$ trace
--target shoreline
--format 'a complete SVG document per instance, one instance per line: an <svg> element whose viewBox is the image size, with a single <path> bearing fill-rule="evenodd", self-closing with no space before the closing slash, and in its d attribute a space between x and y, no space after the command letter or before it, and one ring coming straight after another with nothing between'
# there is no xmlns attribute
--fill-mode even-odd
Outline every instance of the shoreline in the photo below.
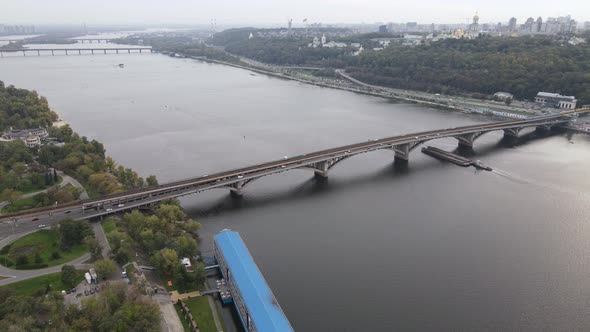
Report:
<svg viewBox="0 0 590 332"><path fill-rule="evenodd" d="M391 90L400 90L391 88L370 85L359 81L337 70L336 73L342 77L362 86L370 87L370 89L377 89L383 92L378 92L355 87L319 82L305 79L284 73L256 67L238 64L220 60L208 58L204 56L193 56L182 54L183 58L198 60L209 63L224 65L257 73L316 86L340 90L398 101L403 101L411 103L424 105L435 108L450 111L471 114L477 114L488 117L497 118L504 120L522 119L527 117L541 115L531 110L511 111L503 109L497 110L490 108L485 108L473 109L465 106L453 105L442 102L437 102L406 96L395 95ZM569 125L564 125L563 128L579 133L589 133L589 131ZM414 92L418 94L424 92Z"/></svg>

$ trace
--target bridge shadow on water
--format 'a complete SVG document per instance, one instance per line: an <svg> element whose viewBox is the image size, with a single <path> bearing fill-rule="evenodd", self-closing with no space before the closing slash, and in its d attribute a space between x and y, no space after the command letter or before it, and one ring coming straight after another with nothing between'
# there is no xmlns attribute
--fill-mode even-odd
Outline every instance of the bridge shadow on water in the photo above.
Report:
<svg viewBox="0 0 590 332"><path fill-rule="evenodd" d="M458 167L449 163L432 159L427 162L412 163L412 157L421 152L417 149L410 157L409 165L394 165L392 153L391 158L392 162L370 174L344 178L340 177L336 180L314 178L313 176L289 190L264 195L259 193L248 195L257 190L255 186L245 189L244 196L234 197L229 194L209 204L199 203L195 204L189 203L185 208L188 214L199 217L213 216L225 213L264 207L273 204L284 202L302 201L361 185L367 185L373 183L407 181L411 175L430 170L434 170L444 167ZM505 137L495 142L480 142L475 149L458 147L451 152L470 158L480 158L494 155L507 148L515 148L526 145L539 138L564 135L564 133L534 131L515 138Z"/></svg>

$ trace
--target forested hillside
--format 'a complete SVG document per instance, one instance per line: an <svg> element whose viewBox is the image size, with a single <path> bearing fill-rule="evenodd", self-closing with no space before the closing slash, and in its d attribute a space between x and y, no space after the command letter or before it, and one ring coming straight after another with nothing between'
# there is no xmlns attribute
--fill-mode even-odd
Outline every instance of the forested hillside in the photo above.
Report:
<svg viewBox="0 0 590 332"><path fill-rule="evenodd" d="M19 89L12 86L6 87L2 81L0 81L0 131L4 131L10 127L21 129L26 128L46 127L51 125L53 121L57 120L57 114L49 109L47 101L44 97L40 97L35 91L31 91L24 89Z"/></svg>
<svg viewBox="0 0 590 332"><path fill-rule="evenodd" d="M449 39L413 47L400 45L393 42L386 49L374 51L374 37L384 37L369 34L343 38L335 41L360 42L366 50L358 56L352 56L352 48L307 48L310 39L294 38L248 38L249 29L233 29L216 34L209 42L225 47L225 51L267 63L282 65L311 65L332 68L344 68L355 77L368 83L392 87L451 94L470 93L492 94L499 91L508 91L520 99L532 99L540 90L576 96L582 104L590 104L590 44L569 45L564 37L544 36L509 38L488 37L484 36L474 39Z"/></svg>

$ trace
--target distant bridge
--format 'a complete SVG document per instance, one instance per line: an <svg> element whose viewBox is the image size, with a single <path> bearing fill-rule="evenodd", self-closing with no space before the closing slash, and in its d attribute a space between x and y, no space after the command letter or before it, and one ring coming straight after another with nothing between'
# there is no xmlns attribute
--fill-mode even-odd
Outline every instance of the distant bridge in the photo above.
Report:
<svg viewBox="0 0 590 332"><path fill-rule="evenodd" d="M117 38L72 38L68 40L72 40L80 43L84 43L86 42L91 43L95 42L99 43L103 42L107 43L112 41L116 39Z"/></svg>
<svg viewBox="0 0 590 332"><path fill-rule="evenodd" d="M234 195L241 195L244 187L262 177L277 173L299 169L311 171L319 178L326 178L330 170L345 160L359 154L380 150L393 151L395 164L406 164L412 151L427 141L450 137L455 138L460 146L471 147L478 138L491 131L503 131L506 137L517 137L521 129L534 127L540 130L549 130L554 126L569 122L576 113L590 112L590 108L562 112L555 115L534 117L521 120L506 121L427 131L379 139L333 148L251 166L190 179L173 182L153 187L138 189L94 199L83 200L55 206L42 208L0 216L0 221L16 222L23 221L44 221L52 218L67 217L74 219L85 219L97 217L157 203L162 200L169 199L213 189L227 189Z"/></svg>
<svg viewBox="0 0 590 332"><path fill-rule="evenodd" d="M107 43L112 41L116 39L117 38L69 38L71 39L66 39L68 40L75 41L79 43L84 43L86 42L91 43L95 42L100 43L104 42ZM20 39L0 39L0 42L16 43L25 41L31 38L24 38Z"/></svg>
<svg viewBox="0 0 590 332"><path fill-rule="evenodd" d="M151 53L153 48L149 47L117 47L115 48L27 48L10 50L8 49L0 49L0 57L4 57L5 54L12 53L20 53L24 56L31 53L38 56L51 54L52 56L56 55L65 55L76 54L80 55L85 54L91 54L100 53L107 54L132 53L143 53L143 51Z"/></svg>

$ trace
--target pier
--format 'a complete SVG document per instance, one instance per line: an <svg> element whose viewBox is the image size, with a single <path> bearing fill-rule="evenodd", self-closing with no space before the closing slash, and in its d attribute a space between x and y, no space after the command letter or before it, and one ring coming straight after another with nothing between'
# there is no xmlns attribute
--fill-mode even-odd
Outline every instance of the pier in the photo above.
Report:
<svg viewBox="0 0 590 332"><path fill-rule="evenodd" d="M428 146L421 149L423 153L433 157L441 160L448 161L454 164L465 167L469 166L473 164L472 160L463 157L458 155L432 146Z"/></svg>

